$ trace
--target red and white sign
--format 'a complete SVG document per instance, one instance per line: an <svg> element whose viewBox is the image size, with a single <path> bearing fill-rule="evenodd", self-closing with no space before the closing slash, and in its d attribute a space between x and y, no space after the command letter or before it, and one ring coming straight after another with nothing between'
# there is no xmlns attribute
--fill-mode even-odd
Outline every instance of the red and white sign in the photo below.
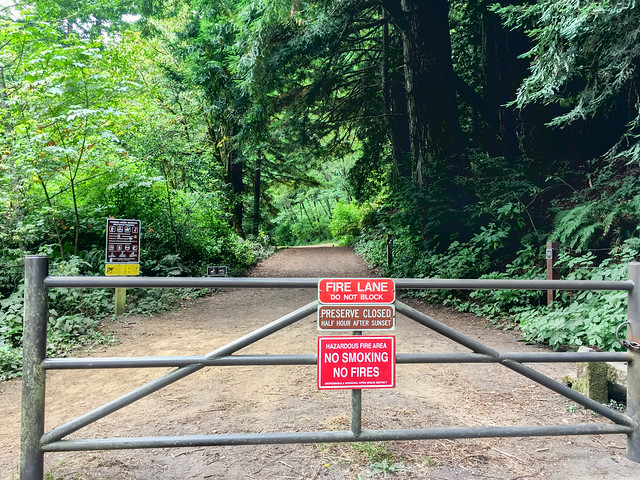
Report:
<svg viewBox="0 0 640 480"><path fill-rule="evenodd" d="M327 304L361 304L365 303L388 304L395 302L395 282L391 279L358 278L344 279L325 279L319 280L318 293L320 303Z"/></svg>
<svg viewBox="0 0 640 480"><path fill-rule="evenodd" d="M329 389L352 389L395 388L395 336L333 336L333 337L318 337L318 360L317 364L318 376L318 388L322 390Z"/></svg>

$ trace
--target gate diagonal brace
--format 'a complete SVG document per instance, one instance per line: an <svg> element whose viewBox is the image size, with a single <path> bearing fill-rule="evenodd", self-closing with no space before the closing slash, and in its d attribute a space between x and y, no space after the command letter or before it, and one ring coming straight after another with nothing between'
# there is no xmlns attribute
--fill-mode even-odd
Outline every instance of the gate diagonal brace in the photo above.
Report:
<svg viewBox="0 0 640 480"><path fill-rule="evenodd" d="M396 311L424 326L475 352L491 356L497 359L498 363L571 400L599 414L620 425L636 427L635 423L628 416L613 410L557 381L533 369L513 360L507 359L501 359L501 353L466 335L399 301L396 301Z"/></svg>
<svg viewBox="0 0 640 480"><path fill-rule="evenodd" d="M141 386L118 398L44 434L41 439L41 446L57 441L82 428L171 384L196 372L206 366L202 364L192 364L173 371ZM205 360L213 359L230 355L278 331L299 321L316 312L319 302L316 300L287 315L249 333L205 355Z"/></svg>

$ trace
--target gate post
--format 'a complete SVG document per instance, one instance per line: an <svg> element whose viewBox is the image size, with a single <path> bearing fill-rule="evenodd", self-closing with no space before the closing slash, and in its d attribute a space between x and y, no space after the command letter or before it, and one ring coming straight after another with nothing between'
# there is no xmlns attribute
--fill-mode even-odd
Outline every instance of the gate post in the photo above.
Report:
<svg viewBox="0 0 640 480"><path fill-rule="evenodd" d="M627 414L631 420L635 423L634 431L627 436L627 455L629 459L635 462L640 462L640 351L631 348L627 350L632 356L632 360L628 363L627 380ZM627 338L628 340L640 343L640 263L636 262L631 262L628 267L628 278L634 283L634 287L628 294L628 308L627 319L629 323L627 330Z"/></svg>
<svg viewBox="0 0 640 480"><path fill-rule="evenodd" d="M40 444L44 429L45 399L45 380L46 372L43 365L46 355L46 345L48 306L47 290L44 281L48 274L48 257L40 255L30 255L25 257L24 315L23 330L22 402L21 407L21 430L20 475L21 480L39 480L43 479L44 455Z"/></svg>

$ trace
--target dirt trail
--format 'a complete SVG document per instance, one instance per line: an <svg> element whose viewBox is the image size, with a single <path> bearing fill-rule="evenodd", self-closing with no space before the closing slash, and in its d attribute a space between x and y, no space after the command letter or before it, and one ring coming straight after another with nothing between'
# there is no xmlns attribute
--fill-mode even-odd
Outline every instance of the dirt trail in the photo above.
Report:
<svg viewBox="0 0 640 480"><path fill-rule="evenodd" d="M392 442L385 444L297 445L161 449L51 454L45 456L46 468L58 479L350 479L392 476L399 479L524 478L563 479L569 478L637 479L640 466L625 459L625 436L554 437ZM281 367L230 367L206 368L70 436L76 438L349 429L350 392L346 391L319 391L316 387L315 366ZM363 391L363 429L383 429L467 426L565 424L604 421L550 391L497 365L398 365L396 389ZM119 339L116 346L98 347L92 356L202 355L316 299L317 291L306 289L227 290L193 303L184 309L155 318L128 317L106 325ZM48 372L46 424L49 430L163 374L170 369L142 369L71 372ZM365 277L373 274L346 248L309 247L283 250L253 270L252 276L299 277ZM20 381L0 383L0 479L18 478ZM410 302L414 307L500 351L533 351L537 348L522 344L516 335L485 326L481 318ZM312 315L238 353L315 353L318 332ZM467 350L400 315L395 332L398 352L451 352ZM557 379L576 372L573 364L541 364L533 367Z"/></svg>

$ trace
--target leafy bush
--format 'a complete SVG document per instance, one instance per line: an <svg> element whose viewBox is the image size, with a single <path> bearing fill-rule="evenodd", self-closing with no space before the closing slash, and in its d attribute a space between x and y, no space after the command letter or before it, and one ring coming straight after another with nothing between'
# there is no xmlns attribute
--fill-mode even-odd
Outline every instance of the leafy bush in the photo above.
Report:
<svg viewBox="0 0 640 480"><path fill-rule="evenodd" d="M20 347L23 328L23 289L21 288L7 298L0 301L0 341L10 347Z"/></svg>
<svg viewBox="0 0 640 480"><path fill-rule="evenodd" d="M49 340L54 346L63 345L68 345L82 343L81 338L86 337L92 337L98 334L97 320L80 314L74 314L72 315L63 315L55 317L50 317L49 324ZM86 338L82 341L86 341Z"/></svg>
<svg viewBox="0 0 640 480"><path fill-rule="evenodd" d="M337 202L333 209L331 219L329 226L332 236L336 240L342 245L351 245L361 230L361 222L363 214L363 208L354 203Z"/></svg>
<svg viewBox="0 0 640 480"><path fill-rule="evenodd" d="M583 251L590 248L602 248L617 244L622 240L634 236L637 231L637 226L640 222L640 187L637 181L638 170L632 168L624 172L624 176L614 176L610 169L605 169L597 175L593 189L601 193L597 196L589 191L576 193L569 204L565 203L558 211L555 218L555 223L551 239L560 242L570 248Z"/></svg>
<svg viewBox="0 0 640 480"><path fill-rule="evenodd" d="M516 315L525 339L548 344L555 349L563 347L589 346L604 350L620 350L621 348L615 337L616 328L626 320L626 293L615 291L581 291L579 292L562 292L551 310L542 307L521 312ZM575 257L565 254L560 256L558 263L568 269L562 278L570 280L625 280L627 276L627 265L636 258L640 247L640 239L632 238L624 242L622 246L611 252L611 256L597 265L594 253L588 253Z"/></svg>
<svg viewBox="0 0 640 480"><path fill-rule="evenodd" d="M126 315L141 315L152 316L159 313L173 310L184 302L194 300L200 297L210 294L210 289L175 289L153 288L143 288L128 290L127 295L128 307Z"/></svg>
<svg viewBox="0 0 640 480"><path fill-rule="evenodd" d="M514 317L518 312L525 312L542 305L545 299L545 292L534 290L503 290L474 290L464 299L456 298L444 302L450 304L462 311L468 311L480 316L483 316L495 323L507 328L514 328L516 324ZM507 265L504 272L493 272L481 276L482 279L543 279L547 277L540 260L544 253L539 249L531 247L527 247L518 252L513 262Z"/></svg>
<svg viewBox="0 0 640 480"><path fill-rule="evenodd" d="M296 222L278 224L272 231L275 242L279 245L300 245L322 243L330 240L329 218L325 217L321 217L313 221L306 218L299 218Z"/></svg>
<svg viewBox="0 0 640 480"><path fill-rule="evenodd" d="M5 345L0 342L0 381L6 380L20 376L22 361L22 348L15 348Z"/></svg>

